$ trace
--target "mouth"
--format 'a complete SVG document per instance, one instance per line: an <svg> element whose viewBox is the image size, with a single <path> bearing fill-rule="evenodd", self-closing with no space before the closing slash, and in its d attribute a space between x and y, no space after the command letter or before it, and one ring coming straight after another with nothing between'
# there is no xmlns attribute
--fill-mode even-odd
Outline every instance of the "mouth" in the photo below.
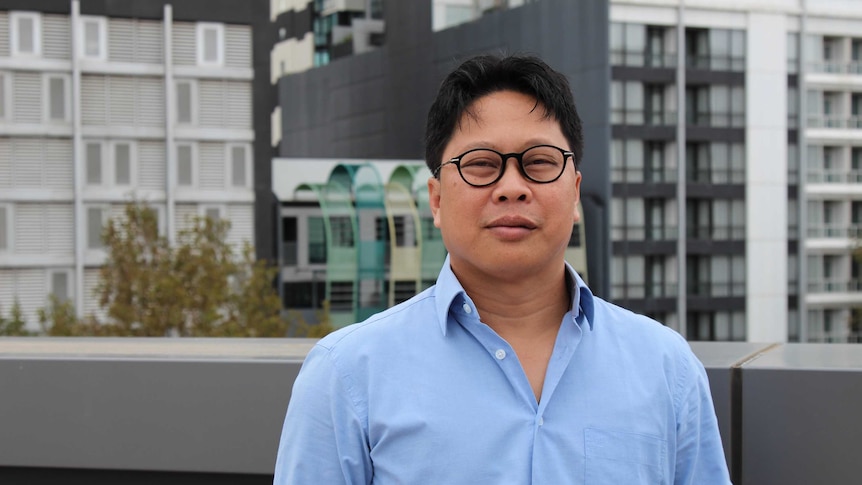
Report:
<svg viewBox="0 0 862 485"><path fill-rule="evenodd" d="M525 230L530 231L536 229L538 225L529 219L519 216L504 216L493 220L485 226L490 229L511 230Z"/></svg>

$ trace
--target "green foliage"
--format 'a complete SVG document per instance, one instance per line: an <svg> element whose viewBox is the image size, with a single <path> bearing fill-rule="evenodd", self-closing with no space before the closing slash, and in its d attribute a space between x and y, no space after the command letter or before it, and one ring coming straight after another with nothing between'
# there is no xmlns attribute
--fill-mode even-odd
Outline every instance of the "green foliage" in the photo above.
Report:
<svg viewBox="0 0 862 485"><path fill-rule="evenodd" d="M26 329L26 322L19 302L17 299L13 304L10 310L10 314L9 318L5 318L2 313L0 310L0 336L28 336L33 334Z"/></svg>
<svg viewBox="0 0 862 485"><path fill-rule="evenodd" d="M327 304L318 317L322 324L309 326L295 311L292 318L281 317L281 303L273 283L278 270L264 261L255 261L252 247L246 243L238 256L227 240L229 222L202 217L195 218L190 227L178 233L175 247L159 234L156 212L142 203L131 203L126 206L123 219L110 221L102 235L108 257L100 270L96 291L100 305L107 315L107 321L100 322L93 316L78 320L71 301L60 301L52 295L48 306L37 311L43 334L54 336L142 336L249 337L322 336L332 331ZM10 324L0 319L0 332L22 331L23 323Z"/></svg>

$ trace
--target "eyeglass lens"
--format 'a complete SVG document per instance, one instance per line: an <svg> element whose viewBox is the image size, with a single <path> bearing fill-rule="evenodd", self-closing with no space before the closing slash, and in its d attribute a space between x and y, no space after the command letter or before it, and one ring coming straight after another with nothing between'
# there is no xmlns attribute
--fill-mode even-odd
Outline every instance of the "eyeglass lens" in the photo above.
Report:
<svg viewBox="0 0 862 485"><path fill-rule="evenodd" d="M558 148L544 146L532 147L521 155L521 164L527 177L537 182L549 182L559 177L565 167L566 157ZM491 150L477 149L462 155L459 166L462 177L470 184L479 185L489 184L497 179L503 167L504 162L500 154Z"/></svg>

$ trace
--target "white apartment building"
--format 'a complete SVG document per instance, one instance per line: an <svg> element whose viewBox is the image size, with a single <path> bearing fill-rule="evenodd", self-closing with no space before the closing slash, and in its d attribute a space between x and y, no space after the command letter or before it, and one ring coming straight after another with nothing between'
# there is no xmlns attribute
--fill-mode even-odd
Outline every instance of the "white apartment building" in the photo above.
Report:
<svg viewBox="0 0 862 485"><path fill-rule="evenodd" d="M72 0L67 14L25 10L0 10L0 310L6 316L14 302L19 301L31 329L38 328L36 310L46 305L49 293L73 301L78 315L99 314L98 301L93 293L105 252L99 235L109 218L121 215L126 201L141 200L157 209L161 231L171 240L190 222L190 216L201 215L230 219L232 226L229 237L231 243L253 242L254 224L252 86L252 29L250 25L173 19L173 6L164 3L160 18L82 14L82 2Z"/></svg>
<svg viewBox="0 0 862 485"><path fill-rule="evenodd" d="M669 284L675 307L658 315L669 321L687 321L688 338L760 341L859 341L860 329L851 327L851 310L862 306L861 267L851 254L858 244L862 219L862 31L862 2L843 0L684 0L612 0L610 6L612 72L620 94L612 93L613 106L636 121L614 121L622 125L668 125L677 130L656 152L646 131L635 136L645 140L634 168L662 167L676 190L657 206L655 196L618 199L616 186L632 186L624 177L615 177L615 226L624 231L629 221L639 221L641 229L676 233L677 250L664 255L614 255L615 287L624 293L632 288ZM705 297L706 304L727 301L726 308L698 309L695 293ZM612 169L627 174L625 161L611 160ZM614 142L628 148L628 141L614 131ZM667 80L661 81L661 68L669 68ZM684 94L675 88L680 82L687 86ZM651 185L644 178L634 185Z"/></svg>

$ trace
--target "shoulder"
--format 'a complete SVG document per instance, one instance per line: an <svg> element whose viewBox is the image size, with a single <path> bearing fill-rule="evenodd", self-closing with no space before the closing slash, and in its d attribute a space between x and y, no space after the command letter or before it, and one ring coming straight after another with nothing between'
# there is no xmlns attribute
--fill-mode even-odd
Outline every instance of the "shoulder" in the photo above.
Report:
<svg viewBox="0 0 862 485"><path fill-rule="evenodd" d="M663 348L690 351L688 344L684 338L675 330L649 317L631 311L597 297L593 297L594 315L593 330L600 334L605 333L627 342L637 345L642 345L648 343L658 346L652 348Z"/></svg>
<svg viewBox="0 0 862 485"><path fill-rule="evenodd" d="M365 350L370 351L376 348L389 348L393 345L411 342L415 345L416 338L425 333L436 331L440 334L440 328L437 322L435 303L435 287L432 286L406 301L374 315L363 321L339 329L323 338L317 343L317 347L337 355Z"/></svg>

